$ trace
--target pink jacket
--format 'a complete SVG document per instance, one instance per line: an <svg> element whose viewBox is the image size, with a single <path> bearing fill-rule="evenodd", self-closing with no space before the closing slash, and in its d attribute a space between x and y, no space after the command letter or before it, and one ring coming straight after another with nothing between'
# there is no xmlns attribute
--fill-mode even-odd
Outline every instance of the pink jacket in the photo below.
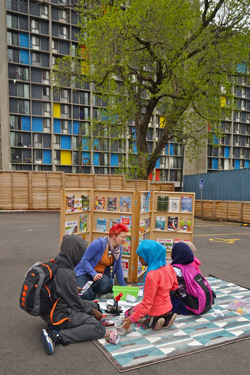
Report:
<svg viewBox="0 0 250 375"><path fill-rule="evenodd" d="M178 283L176 275L172 266L168 264L156 270L149 271L146 277L144 289L144 294L143 301L137 305L136 305L134 313L130 316L131 322L137 321L145 315L155 316L159 316L164 314L168 312L172 309L172 305L170 297L170 290L178 289Z"/></svg>
<svg viewBox="0 0 250 375"><path fill-rule="evenodd" d="M194 257L194 261L190 264L193 265L201 274L201 271L199 267L201 264L201 263L198 258Z"/></svg>

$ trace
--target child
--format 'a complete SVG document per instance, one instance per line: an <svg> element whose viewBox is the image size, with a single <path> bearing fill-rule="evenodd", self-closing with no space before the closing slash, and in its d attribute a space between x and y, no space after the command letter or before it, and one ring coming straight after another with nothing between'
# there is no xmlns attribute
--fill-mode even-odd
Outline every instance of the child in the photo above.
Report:
<svg viewBox="0 0 250 375"><path fill-rule="evenodd" d="M197 257L195 257L196 249L195 245L191 242L189 241L184 242L189 246L194 255L194 260L191 264L201 273L201 271L199 267L201 264L201 263Z"/></svg>
<svg viewBox="0 0 250 375"><path fill-rule="evenodd" d="M136 251L139 257L140 261L144 266L148 266L144 279L144 294L143 301L137 305L128 312L124 313L127 318L123 319L124 323L123 327L129 329L132 322L136 322L140 324L143 320L144 328L152 328L155 330L159 330L163 327L167 328L172 325L177 315L172 310L172 305L170 297L170 290L178 289L178 282L174 271L171 265L166 265L166 250L164 246L152 240L143 240Z"/></svg>

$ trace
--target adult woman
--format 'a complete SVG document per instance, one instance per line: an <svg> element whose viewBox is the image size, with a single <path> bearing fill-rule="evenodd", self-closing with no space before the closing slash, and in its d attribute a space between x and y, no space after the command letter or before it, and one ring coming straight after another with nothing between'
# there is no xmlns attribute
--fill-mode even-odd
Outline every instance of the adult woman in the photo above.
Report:
<svg viewBox="0 0 250 375"><path fill-rule="evenodd" d="M126 286L124 280L121 262L121 251L122 245L126 240L128 229L125 225L119 223L110 227L109 236L97 239L92 242L87 249L81 260L76 267L75 270L78 286L82 288L88 281L93 281L93 284L82 294L81 298L87 300L94 300L97 294L104 294L110 291L113 284L114 275L116 275L119 285Z"/></svg>

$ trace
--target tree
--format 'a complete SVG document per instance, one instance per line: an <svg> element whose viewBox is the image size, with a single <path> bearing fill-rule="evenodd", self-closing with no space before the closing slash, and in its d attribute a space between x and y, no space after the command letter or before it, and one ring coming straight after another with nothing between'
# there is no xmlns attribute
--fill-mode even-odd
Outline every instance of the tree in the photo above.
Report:
<svg viewBox="0 0 250 375"><path fill-rule="evenodd" d="M86 80L94 83L98 93L106 102L105 110L98 119L104 129L111 129L112 134L122 139L126 139L127 123L133 121L135 134L130 135L130 145L136 140L137 154L134 160L129 160L136 168L137 178L146 179L154 168L162 150L172 138L187 143L186 151L191 159L196 156L198 151L211 134L221 137L220 121L233 107L232 85L235 79L238 65L247 66L249 61L249 30L250 0L140 0L122 1L88 0L80 0L78 10L81 16L81 29L79 57L83 61L75 60L73 65L69 57L59 62L58 67L64 78L73 74L75 79ZM147 149L147 133L153 113L159 114L160 130L159 137L150 155ZM211 132L207 131L208 122Z"/></svg>

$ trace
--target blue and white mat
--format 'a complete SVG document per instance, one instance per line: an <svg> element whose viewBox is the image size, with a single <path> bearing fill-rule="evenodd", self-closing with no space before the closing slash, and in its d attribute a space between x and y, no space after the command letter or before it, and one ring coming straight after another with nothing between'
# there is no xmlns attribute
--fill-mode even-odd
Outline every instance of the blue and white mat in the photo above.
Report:
<svg viewBox="0 0 250 375"><path fill-rule="evenodd" d="M250 299L250 290L232 283L224 281L215 277L207 278L212 288L216 293L217 297L212 309L205 314L200 316L192 315L186 316L178 315L173 326L168 329L163 329L159 331L146 330L142 330L138 328L125 336L121 336L120 342L116 345L106 342L104 338L94 342L119 371L119 373L164 361L195 353L241 340L245 340L250 338L250 314L241 314L227 309L228 304L236 298L245 298Z"/></svg>

